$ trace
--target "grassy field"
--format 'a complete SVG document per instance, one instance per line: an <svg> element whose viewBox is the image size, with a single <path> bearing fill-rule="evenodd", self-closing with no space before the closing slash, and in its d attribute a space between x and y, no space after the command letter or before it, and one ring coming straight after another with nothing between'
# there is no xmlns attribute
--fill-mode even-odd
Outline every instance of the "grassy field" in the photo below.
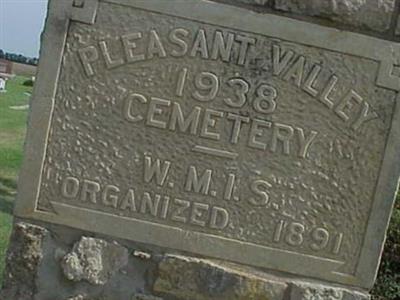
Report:
<svg viewBox="0 0 400 300"><path fill-rule="evenodd" d="M0 287L4 266L4 258L12 223L12 203L15 196L17 178L17 174L21 164L23 143L25 134L27 113L27 109L21 109L24 105L28 104L29 96L33 88L22 85L29 78L17 77L7 83L7 93L0 93ZM398 197L394 213L392 218L384 253L382 263L376 285L373 291L374 299L378 300L396 300L400 299L400 197ZM13 109L9 107L17 107L17 109Z"/></svg>
<svg viewBox="0 0 400 300"><path fill-rule="evenodd" d="M13 204L12 204L16 191L16 180L22 159L22 151L26 128L27 110L19 106L28 105L29 95L32 91L32 87L23 86L23 82L28 78L18 76L7 82L7 92L0 94L0 281L2 277L4 266L4 258L11 229L12 223L12 216L11 218ZM13 109L9 107L17 107L17 109Z"/></svg>

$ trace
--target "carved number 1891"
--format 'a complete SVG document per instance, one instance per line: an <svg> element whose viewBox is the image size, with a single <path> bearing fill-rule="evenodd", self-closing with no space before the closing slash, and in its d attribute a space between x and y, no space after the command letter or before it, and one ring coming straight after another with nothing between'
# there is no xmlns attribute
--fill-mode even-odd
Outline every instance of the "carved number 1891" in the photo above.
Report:
<svg viewBox="0 0 400 300"><path fill-rule="evenodd" d="M309 243L309 247L314 251L320 251L326 249L330 244L331 246L330 251L334 254L338 254L340 251L343 239L343 233L336 233L332 235L327 229L320 227L315 227L308 231L304 225L300 223L294 222L287 222L280 220L276 225L273 238L273 241L277 243L281 242L282 240L287 244L291 246L302 246L307 241Z"/></svg>

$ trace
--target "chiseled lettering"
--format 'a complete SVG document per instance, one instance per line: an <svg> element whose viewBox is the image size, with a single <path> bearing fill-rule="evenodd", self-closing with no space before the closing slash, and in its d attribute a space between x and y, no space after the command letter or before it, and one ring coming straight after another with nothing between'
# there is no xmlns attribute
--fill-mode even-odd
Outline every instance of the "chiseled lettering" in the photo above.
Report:
<svg viewBox="0 0 400 300"><path fill-rule="evenodd" d="M136 212L142 214L150 215L162 219L167 219L178 222L195 225L201 227L207 226L213 229L222 230L229 224L229 212L224 208L204 203L194 202L159 194L144 191L142 195L138 208L135 201L135 191L131 188L124 190L117 186L112 184L107 184L101 185L97 182L85 179L80 182L77 178L70 176L64 179L61 185L61 190L64 197L71 198L78 196L81 185L81 201L87 201L120 210L122 212ZM212 170L206 170L199 180L196 169L192 166L188 191L194 191L199 193L208 194L208 190L210 185ZM225 189L224 195L224 199L229 200L232 195L235 178L235 174L229 174L229 180ZM254 193L262 200L258 200L260 206L267 188L262 185L262 181L260 179L253 189Z"/></svg>
<svg viewBox="0 0 400 300"><path fill-rule="evenodd" d="M146 121L146 125L158 128L181 132L195 136L219 141L222 134L227 134L227 140L232 144L238 144L241 136L245 136L247 146L255 149L266 150L268 147L271 152L277 152L279 146L282 145L282 152L287 155L290 153L291 142L296 149L293 154L301 158L306 158L309 149L317 135L317 131L312 130L307 134L304 129L284 124L271 122L260 119L252 118L228 112L219 111L195 106L185 114L182 107L178 102L152 97L151 101L147 101L145 97L139 94L130 94L126 99L124 105L124 118L132 122L144 120L141 114L134 112L134 103L144 104L148 104ZM269 110L262 102L271 103L267 98L275 99L276 94L268 85L264 84L259 87L259 91L257 95L261 99L259 104L262 109ZM353 123L357 126L356 122L361 123L375 117L375 113L369 113L366 105ZM158 185L164 185L165 179L158 178L156 181ZM296 133L298 139L292 140L294 133ZM155 167L159 163L155 163Z"/></svg>
<svg viewBox="0 0 400 300"><path fill-rule="evenodd" d="M120 191L118 187L113 185L106 185L102 193L102 200L104 205L109 206L116 208L117 208L118 204L118 194Z"/></svg>
<svg viewBox="0 0 400 300"><path fill-rule="evenodd" d="M327 84L324 88L319 98L320 102L321 102L327 106L328 108L332 108L334 106L334 102L329 97L337 83L338 79L339 78L335 75L332 75L329 80Z"/></svg>
<svg viewBox="0 0 400 300"><path fill-rule="evenodd" d="M314 64L312 68L304 83L303 87L302 87L304 91L310 94L311 96L316 97L318 94L318 92L315 87L316 83L316 80L320 73L322 68L321 67L320 65Z"/></svg>
<svg viewBox="0 0 400 300"><path fill-rule="evenodd" d="M137 46L135 40L141 39L142 37L142 33L140 32L129 33L131 34L122 35L121 38L127 62L131 63L134 62L140 61L145 59L145 55L143 54L134 54L134 50L135 50Z"/></svg>
<svg viewBox="0 0 400 300"><path fill-rule="evenodd" d="M150 194L151 193L145 192L144 191L141 203L140 212L143 214L147 213L148 211L151 215L156 216L157 216L158 212L159 204L161 196L158 194L154 194L156 195L152 198Z"/></svg>
<svg viewBox="0 0 400 300"><path fill-rule="evenodd" d="M338 98L337 86L339 79L335 74L331 75L323 87L320 81L320 75L323 69L321 64L313 64L310 70L306 76L306 65L309 63L304 55L297 55L293 50L282 51L281 47L277 44L272 44L272 71L274 76L282 76L283 79L294 84L326 106L339 118L344 122L348 122L353 130L357 130L365 123L371 120L378 118L378 114L374 111L370 112L370 104L365 101L356 91L352 89L342 98ZM359 108L357 117L356 115L356 107Z"/></svg>
<svg viewBox="0 0 400 300"><path fill-rule="evenodd" d="M173 220L179 222L186 223L187 221L187 216L184 215L186 211L190 206L190 202L188 201L176 198L175 198L173 202L177 207L176 210L172 210L171 215L171 220Z"/></svg>
<svg viewBox="0 0 400 300"><path fill-rule="evenodd" d="M293 63L289 68L283 77L284 80L288 81L293 80L294 84L298 87L301 87L303 74L305 65L305 57L300 55Z"/></svg>
<svg viewBox="0 0 400 300"><path fill-rule="evenodd" d="M150 30L149 35L149 42L147 51L148 57L149 58L151 59L152 58L155 56L162 57L166 57L166 52L160 38L155 30Z"/></svg>
<svg viewBox="0 0 400 300"><path fill-rule="evenodd" d="M313 130L312 129L310 133L307 137L305 134L303 129L298 127L295 127L295 129L299 138L299 151L298 156L301 158L306 158L308 153L308 151L315 138L318 134L318 132Z"/></svg>
<svg viewBox="0 0 400 300"><path fill-rule="evenodd" d="M253 205L258 206L263 206L268 204L269 200L269 195L267 191L272 187L267 181L263 180L254 180L250 185L250 190L255 194L256 194L257 198L251 197L247 200Z"/></svg>
<svg viewBox="0 0 400 300"><path fill-rule="evenodd" d="M80 197L81 201L87 201L89 198L89 201L95 204L96 202L97 204L97 195L100 191L100 187L99 183L95 182L90 180L84 179L82 185L81 193Z"/></svg>
<svg viewBox="0 0 400 300"><path fill-rule="evenodd" d="M169 38L171 42L172 43L177 46L178 46L178 49L174 49L171 51L171 55L177 57L183 56L187 53L188 49L188 45L186 41L185 42L184 37L186 37L189 35L189 31L183 28L174 28L169 34Z"/></svg>
<svg viewBox="0 0 400 300"><path fill-rule="evenodd" d="M211 211L211 215L210 226L211 228L216 229L222 230L223 229L228 225L229 221L229 214L227 210L223 208L215 206L214 206Z"/></svg>
<svg viewBox="0 0 400 300"><path fill-rule="evenodd" d="M162 186L163 186L167 177L170 168L171 162L167 161L166 160L161 162L161 160L157 158L154 163L150 156L145 156L144 163L144 182L148 183L153 180L154 176L156 181L157 185ZM162 163L162 168L161 166Z"/></svg>
<svg viewBox="0 0 400 300"><path fill-rule="evenodd" d="M262 127L266 128L270 128L272 125L270 122L262 120L257 119L253 119L252 122L249 136L249 140L248 145L251 147L258 149L265 150L267 146L267 144L260 141L255 138L262 137L263 133L263 129L261 129Z"/></svg>
<svg viewBox="0 0 400 300"><path fill-rule="evenodd" d="M189 130L190 128L189 132L192 134L196 134L197 132L201 110L201 108L197 106L193 108L193 110L185 117L183 114L180 104L176 102L173 102L172 107L172 111L170 119L169 128L169 129L174 131L178 127L181 132L185 132Z"/></svg>
<svg viewBox="0 0 400 300"><path fill-rule="evenodd" d="M278 94L276 89L272 86L267 84L262 84L257 90L257 97L254 99L253 104L254 110L260 113L267 114L274 112L277 106L276 99Z"/></svg>
<svg viewBox="0 0 400 300"><path fill-rule="evenodd" d="M123 114L126 119L131 122L135 122L143 120L143 118L140 114L134 115L132 112L132 107L134 100L135 100L143 104L147 103L147 100L143 95L134 93L135 94L130 94L125 100L123 110Z"/></svg>
<svg viewBox="0 0 400 300"><path fill-rule="evenodd" d="M169 196L165 196L163 197L164 199L162 203L160 215L161 218L166 219L168 214L169 206L170 202L170 198Z"/></svg>
<svg viewBox="0 0 400 300"><path fill-rule="evenodd" d="M199 30L194 41L193 46L190 53L190 56L195 57L199 53L202 58L206 59L209 57L208 50L207 42L204 29L199 29Z"/></svg>
<svg viewBox="0 0 400 300"><path fill-rule="evenodd" d="M215 117L222 118L224 114L223 112L210 109L205 109L203 121L201 128L200 135L201 137L208 138L216 140L220 140L220 134L217 132L212 132L211 130L212 128L216 129L217 119L211 117Z"/></svg>
<svg viewBox="0 0 400 300"><path fill-rule="evenodd" d="M215 99L219 89L219 78L214 74L210 72L201 72L195 76L195 85L197 90L194 91L192 95L195 99L200 101L203 102L211 101L211 100ZM209 91L208 93L200 93L199 90L204 91L210 90Z"/></svg>
<svg viewBox="0 0 400 300"><path fill-rule="evenodd" d="M79 192L80 184L79 180L77 178L73 177L69 176L71 177L67 177L63 180L61 189L61 193L63 197L72 199L77 197Z"/></svg>
<svg viewBox="0 0 400 300"><path fill-rule="evenodd" d="M230 113L228 113L227 118L228 120L232 120L233 122L233 126L231 138L231 143L236 144L238 143L238 141L242 125L242 123L248 123L250 122L250 118L248 117L244 117L236 114Z"/></svg>
<svg viewBox="0 0 400 300"><path fill-rule="evenodd" d="M123 58L121 57L113 59L111 56L111 54L109 51L106 41L100 41L99 43L100 49L102 53L108 69L117 67L122 65L124 62Z"/></svg>
<svg viewBox="0 0 400 300"><path fill-rule="evenodd" d="M239 53L237 65L244 65L246 61L247 53L250 47L256 43L256 40L257 39L246 36L238 35L236 37L236 41L240 43Z"/></svg>
<svg viewBox="0 0 400 300"><path fill-rule="evenodd" d="M204 215L206 218L208 213L209 207L209 206L210 205L201 203L193 202L192 207L192 209L190 217L190 223L203 227L205 227L206 223L206 222L204 219Z"/></svg>
<svg viewBox="0 0 400 300"><path fill-rule="evenodd" d="M243 66L246 62L249 50L252 46L256 44L256 38L245 35L240 35L235 33L218 30L207 32L203 27L193 32L188 28L177 27L169 29L165 39L157 30L151 29L146 32L133 32L120 35L112 39L98 41L95 45L91 45L78 50L78 54L82 63L85 72L87 76L93 76L95 72L92 64L100 58L104 60L107 68L109 69L120 66L124 64L133 63L152 59L155 57L163 58L169 55L172 57L181 57L187 55L191 57L199 57L205 59L220 60L224 62L232 62L240 66ZM234 48L237 49L237 59L232 61L232 52Z"/></svg>
<svg viewBox="0 0 400 300"><path fill-rule="evenodd" d="M235 174L229 174L227 182L225 188L224 195L224 199L226 200L230 200L232 196L235 187L234 183L235 184L236 177Z"/></svg>
<svg viewBox="0 0 400 300"><path fill-rule="evenodd" d="M99 59L98 50L93 46L89 46L78 50L79 57L80 59L86 74L89 77L94 75L94 70L91 64Z"/></svg>
<svg viewBox="0 0 400 300"><path fill-rule="evenodd" d="M275 123L274 125L272 139L271 152L276 152L278 145L278 141L281 141L283 146L283 153L287 155L291 154L290 153L290 141L294 133L294 131L293 127L286 125L278 123Z"/></svg>
<svg viewBox="0 0 400 300"><path fill-rule="evenodd" d="M359 115L353 124L352 127L354 130L358 130L363 124L371 120L378 118L378 114L374 111L370 112L369 109L370 108L369 104L365 101L364 101Z"/></svg>
<svg viewBox="0 0 400 300"><path fill-rule="evenodd" d="M129 189L123 199L121 203L120 207L122 210L126 210L128 209L133 212L135 212L137 211L136 207L135 198L135 193L133 189Z"/></svg>
<svg viewBox="0 0 400 300"><path fill-rule="evenodd" d="M195 166L190 166L185 186L185 190L189 192L193 191L197 193L201 193L205 195L207 195L210 187L212 174L212 170L208 169L206 169L203 173L200 178L199 178L197 170Z"/></svg>
<svg viewBox="0 0 400 300"><path fill-rule="evenodd" d="M224 36L222 31L216 30L214 36L213 46L212 48L211 59L216 60L220 57L221 57L222 61L229 62L233 44L234 42L234 35L231 33L227 33L225 37L226 41L225 42Z"/></svg>
<svg viewBox="0 0 400 300"><path fill-rule="evenodd" d="M273 45L272 46L272 53L273 65L272 63L273 69L273 75L279 76L282 72L288 65L289 63L292 59L295 53L291 50L286 51L283 53L281 53L281 48L279 45L275 44Z"/></svg>
<svg viewBox="0 0 400 300"><path fill-rule="evenodd" d="M162 99L160 98L152 97L149 105L146 124L155 127L164 129L168 126L167 125L165 121L158 120L154 118L157 115L161 115L163 111L160 107L164 106L165 107L169 107L172 103L168 100Z"/></svg>
<svg viewBox="0 0 400 300"><path fill-rule="evenodd" d="M249 92L250 86L250 85L245 79L241 78L232 78L228 80L228 83L231 88L232 87L237 86L238 88L235 92L236 96L237 96L235 101L230 98L225 98L224 101L228 106L236 108L241 108L247 101L247 93Z"/></svg>
<svg viewBox="0 0 400 300"><path fill-rule="evenodd" d="M363 101L362 97L356 92L355 91L351 89L345 96L338 104L335 108L335 113L344 121L348 121L350 117L349 116L346 112L347 111L352 110L354 107L354 103L359 104L361 104Z"/></svg>

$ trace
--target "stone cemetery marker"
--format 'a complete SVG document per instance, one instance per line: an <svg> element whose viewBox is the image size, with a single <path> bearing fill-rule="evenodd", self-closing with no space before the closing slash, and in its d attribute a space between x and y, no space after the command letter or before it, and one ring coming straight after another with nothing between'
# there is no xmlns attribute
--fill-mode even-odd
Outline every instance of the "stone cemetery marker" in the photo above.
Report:
<svg viewBox="0 0 400 300"><path fill-rule="evenodd" d="M5 90L6 80L4 78L0 77L0 91L4 91Z"/></svg>
<svg viewBox="0 0 400 300"><path fill-rule="evenodd" d="M226 5L202 1L162 1L95 0L91 1L51 1L42 43L41 58L33 99L23 168L20 178L16 215L105 234L110 236L275 270L370 289L374 281L399 175L400 112L398 95L400 80L393 71L400 62L399 46L392 42L272 15L263 15Z"/></svg>

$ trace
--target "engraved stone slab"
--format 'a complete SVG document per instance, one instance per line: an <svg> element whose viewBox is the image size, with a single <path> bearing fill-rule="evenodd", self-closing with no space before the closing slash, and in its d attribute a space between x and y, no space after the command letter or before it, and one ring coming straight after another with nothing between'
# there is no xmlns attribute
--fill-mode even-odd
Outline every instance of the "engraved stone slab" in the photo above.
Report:
<svg viewBox="0 0 400 300"><path fill-rule="evenodd" d="M372 286L397 185L400 120L398 93L400 80L392 71L400 62L398 45L366 36L339 31L271 15L262 15L224 5L203 1L184 1L73 0L67 1L51 1L41 52L41 59L31 112L24 163L15 214L157 245L268 268L367 288Z"/></svg>

